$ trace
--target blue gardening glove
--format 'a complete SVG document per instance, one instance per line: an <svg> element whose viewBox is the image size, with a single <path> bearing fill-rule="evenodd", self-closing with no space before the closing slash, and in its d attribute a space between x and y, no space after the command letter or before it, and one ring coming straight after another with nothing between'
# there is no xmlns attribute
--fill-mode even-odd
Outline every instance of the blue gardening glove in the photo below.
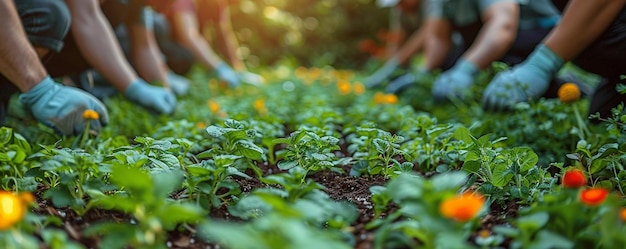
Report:
<svg viewBox="0 0 626 249"><path fill-rule="evenodd" d="M524 102L540 97L548 90L550 80L557 71L561 68L564 63L563 59L561 58L551 50L542 44L540 44L527 59L526 61L516 66L512 69L497 74L487 87L483 94L482 104L486 110L499 111L510 109L517 103Z"/></svg>
<svg viewBox="0 0 626 249"><path fill-rule="evenodd" d="M24 105L30 109L36 119L55 130L62 135L71 135L78 134L84 131L86 122L83 117L84 110L92 110L98 113L99 119L90 121L90 129L97 132L108 123L108 114L106 108L103 103L96 98L86 92L76 88L62 85L53 81L50 77L46 77L44 80L27 92L23 93L19 96L19 101Z"/></svg>
<svg viewBox="0 0 626 249"><path fill-rule="evenodd" d="M235 87L239 86L241 80L240 79L237 74L230 66L225 63L220 63L215 69L220 79L226 81L229 85L231 87Z"/></svg>
<svg viewBox="0 0 626 249"><path fill-rule="evenodd" d="M185 95L188 93L190 85L190 80L173 72L171 72L171 71L167 73L167 77L170 87L175 94L180 96L181 95Z"/></svg>
<svg viewBox="0 0 626 249"><path fill-rule="evenodd" d="M147 83L141 79L137 79L129 85L125 91L124 95L130 100L147 108L164 114L169 114L173 112L175 108L176 104L176 98L174 94L169 90L161 87L153 86Z"/></svg>
<svg viewBox="0 0 626 249"><path fill-rule="evenodd" d="M385 93L392 93L396 94L418 83L422 83L430 76L430 72L424 68L420 68L417 72L408 73L397 78L390 82L385 89Z"/></svg>
<svg viewBox="0 0 626 249"><path fill-rule="evenodd" d="M432 94L435 101L442 101L451 98L457 98L464 99L469 89L474 83L475 76L479 71L476 65L462 58L460 58L454 66L445 72L442 73L435 81L432 88Z"/></svg>
<svg viewBox="0 0 626 249"><path fill-rule="evenodd" d="M393 73L397 68L399 64L399 63L396 58L392 58L389 60L380 68L373 74L364 80L363 83L367 88L372 88L377 86L383 83L383 81Z"/></svg>
<svg viewBox="0 0 626 249"><path fill-rule="evenodd" d="M265 79L260 75L245 71L247 72L244 72L238 73L239 77L243 83L246 83L251 85L258 86L262 85L265 81Z"/></svg>

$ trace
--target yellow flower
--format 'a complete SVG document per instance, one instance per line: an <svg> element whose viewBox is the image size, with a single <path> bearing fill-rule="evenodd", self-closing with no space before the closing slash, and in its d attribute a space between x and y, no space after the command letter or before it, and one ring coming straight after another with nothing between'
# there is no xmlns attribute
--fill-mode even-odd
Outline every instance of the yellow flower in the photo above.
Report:
<svg viewBox="0 0 626 249"><path fill-rule="evenodd" d="M340 94L342 95L346 95L350 93L351 91L352 86L351 85L348 81L342 81L344 80L337 82L337 87Z"/></svg>
<svg viewBox="0 0 626 249"><path fill-rule="evenodd" d="M264 98L258 98L258 99L254 101L253 106L259 113L259 114L263 114L267 113L267 107L266 109Z"/></svg>
<svg viewBox="0 0 626 249"><path fill-rule="evenodd" d="M354 88L354 92L356 95L360 95L364 93L365 92L365 88L363 84L359 82L356 82L353 87Z"/></svg>
<svg viewBox="0 0 626 249"><path fill-rule="evenodd" d="M386 95L385 96L385 102L388 104L396 104L398 101L398 99L396 95L392 94L388 94Z"/></svg>
<svg viewBox="0 0 626 249"><path fill-rule="evenodd" d="M558 92L558 96L561 102L565 103L569 103L574 102L580 99L580 95L581 95L580 91L577 85L573 83L565 83L559 88Z"/></svg>
<svg viewBox="0 0 626 249"><path fill-rule="evenodd" d="M477 193L464 193L453 196L442 201L439 207L439 210L442 216L458 221L463 222L468 221L472 219L479 213L482 208L484 204L484 197Z"/></svg>
<svg viewBox="0 0 626 249"><path fill-rule="evenodd" d="M26 212L26 206L35 199L31 193L22 193L18 195L17 194L4 191L0 191L0 230L5 230L11 227L15 224L21 220Z"/></svg>
<svg viewBox="0 0 626 249"><path fill-rule="evenodd" d="M197 124L196 122L196 127L199 129L203 129L207 127L206 123L204 122L198 122Z"/></svg>
<svg viewBox="0 0 626 249"><path fill-rule="evenodd" d="M386 94L379 92L377 92L374 96L374 102L378 104L396 104L398 101L398 99L396 95L392 94Z"/></svg>
<svg viewBox="0 0 626 249"><path fill-rule="evenodd" d="M212 100L208 100L207 103L208 106L212 113L217 113L220 109L220 105L216 102Z"/></svg>
<svg viewBox="0 0 626 249"><path fill-rule="evenodd" d="M382 104L385 103L386 99L385 94L381 92L376 92L374 96L374 102L378 104Z"/></svg>
<svg viewBox="0 0 626 249"><path fill-rule="evenodd" d="M93 110L88 109L83 112L83 119L88 120L98 120L99 118L99 113Z"/></svg>

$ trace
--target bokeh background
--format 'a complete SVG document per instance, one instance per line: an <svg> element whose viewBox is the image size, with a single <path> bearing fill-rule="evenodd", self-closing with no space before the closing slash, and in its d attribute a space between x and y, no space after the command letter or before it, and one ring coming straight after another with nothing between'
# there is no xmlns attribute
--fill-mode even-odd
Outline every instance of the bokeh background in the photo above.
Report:
<svg viewBox="0 0 626 249"><path fill-rule="evenodd" d="M241 45L238 52L250 67L272 66L280 63L284 64L310 67L315 66L332 66L337 68L360 69L373 60L381 57L381 51L385 43L385 34L388 29L389 9L382 9L377 6L374 0L241 0L236 4L230 7L232 23Z"/></svg>

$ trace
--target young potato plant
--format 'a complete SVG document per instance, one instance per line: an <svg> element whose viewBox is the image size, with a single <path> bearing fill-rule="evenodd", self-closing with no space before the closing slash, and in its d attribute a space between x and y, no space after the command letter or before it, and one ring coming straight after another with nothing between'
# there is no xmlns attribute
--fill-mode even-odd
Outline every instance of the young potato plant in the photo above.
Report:
<svg viewBox="0 0 626 249"><path fill-rule="evenodd" d="M278 164L278 168L282 170L288 170L295 167L299 167L305 170L305 173L299 181L304 184L305 179L308 174L324 170L331 170L343 172L340 168L335 167L339 162L334 152L340 149L339 144L339 139L333 136L320 136L311 131L303 130L299 130L292 133L286 138L278 138L273 141L274 144L286 144L286 148L277 152Z"/></svg>
<svg viewBox="0 0 626 249"><path fill-rule="evenodd" d="M400 148L400 143L404 142L404 137L396 135L386 131L374 127L373 124L366 124L366 125L344 130L346 132L353 132L346 137L349 143L348 152L352 154L353 159L357 161L351 169L350 174L358 176L364 173L370 175L382 174L386 177L391 177L403 172L407 172L413 170L413 164L410 162L399 162L397 157L401 157L404 153Z"/></svg>
<svg viewBox="0 0 626 249"><path fill-rule="evenodd" d="M112 194L96 193L88 207L119 211L131 216L127 222L121 223L110 221L105 221L91 226L85 230L85 236L102 236L99 247L106 248L125 248L129 246L136 248L167 248L165 241L167 237L167 232L171 231L181 224L189 223L193 224L200 221L206 213L200 206L168 197L171 193L180 189L183 181L183 173L178 169L172 169L168 171L147 171L140 168L122 164L113 164L110 181L118 189Z"/></svg>
<svg viewBox="0 0 626 249"><path fill-rule="evenodd" d="M1 179L0 183L3 189L12 189L16 191L34 191L37 184L35 178L27 175L27 171L33 166L27 158L33 153L30 143L21 135L13 131L13 129L6 127L0 127L0 173Z"/></svg>

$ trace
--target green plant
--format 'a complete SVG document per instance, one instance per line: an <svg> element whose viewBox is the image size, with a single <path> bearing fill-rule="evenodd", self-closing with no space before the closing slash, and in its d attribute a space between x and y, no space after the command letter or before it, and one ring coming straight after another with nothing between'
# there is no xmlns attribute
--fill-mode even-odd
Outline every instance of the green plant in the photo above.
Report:
<svg viewBox="0 0 626 249"><path fill-rule="evenodd" d="M294 131L288 138L278 138L273 141L274 144L286 144L286 149L277 152L279 160L277 165L280 170L288 170L297 166L306 171L300 182L304 182L306 175L310 173L325 170L332 170L342 172L344 170L334 167L341 162L337 158L334 152L339 150L339 139L332 136L325 136L321 137L313 132L304 130Z"/></svg>
<svg viewBox="0 0 626 249"><path fill-rule="evenodd" d="M99 235L103 237L100 246L108 248L125 248L129 246L136 248L166 248L165 241L168 231L175 229L179 225L185 223L194 223L200 221L205 213L199 206L175 200L167 197L174 191L178 190L182 186L183 175L180 170L163 171L150 173L142 169L121 164L117 164L113 166L110 180L118 189L115 193L108 195L101 192L93 192L93 199L88 206L111 210L116 210L132 216L131 220L126 223L119 223L111 221L106 221L89 227L84 233L89 236Z"/></svg>
<svg viewBox="0 0 626 249"><path fill-rule="evenodd" d="M354 133L348 134L347 139L349 142L348 151L352 153L352 157L357 161L353 166L350 173L352 175L358 175L365 173L372 175L382 174L387 177L393 176L403 172L407 172L413 170L413 164L409 162L400 162L397 158L405 153L400 149L400 144L404 141L403 137L391 133L377 128L371 127L371 125L365 125L360 127L356 127Z"/></svg>

